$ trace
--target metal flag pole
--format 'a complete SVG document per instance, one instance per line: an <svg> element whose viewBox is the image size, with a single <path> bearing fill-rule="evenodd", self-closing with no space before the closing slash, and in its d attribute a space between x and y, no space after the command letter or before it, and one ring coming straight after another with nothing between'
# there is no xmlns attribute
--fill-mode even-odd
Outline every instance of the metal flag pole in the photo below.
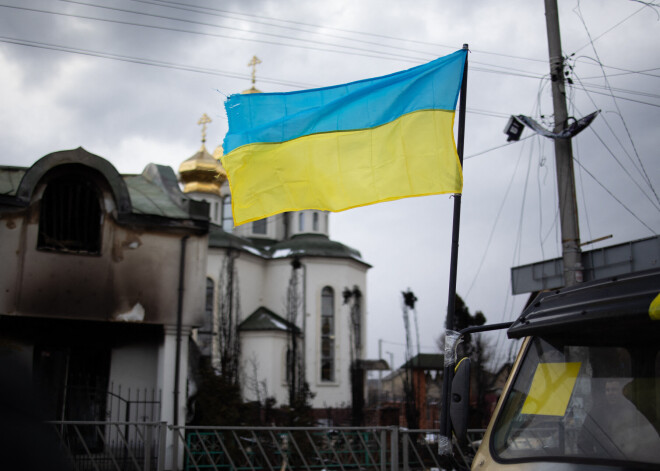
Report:
<svg viewBox="0 0 660 471"><path fill-rule="evenodd" d="M446 331L455 331L454 320L458 253L461 203L461 193L454 194L454 202L452 236L449 284L446 323ZM450 392L450 386L453 376L453 365L448 362L447 351L445 347L445 356L443 378L440 424L441 435L449 439L449 450L439 450L449 453L451 449L451 426L449 418ZM468 74L468 60L466 55L463 76L460 93L458 124L457 152L462 169L463 161L465 124L467 80ZM464 44L463 49L468 51L468 44ZM450 340L445 337L445 343Z"/></svg>

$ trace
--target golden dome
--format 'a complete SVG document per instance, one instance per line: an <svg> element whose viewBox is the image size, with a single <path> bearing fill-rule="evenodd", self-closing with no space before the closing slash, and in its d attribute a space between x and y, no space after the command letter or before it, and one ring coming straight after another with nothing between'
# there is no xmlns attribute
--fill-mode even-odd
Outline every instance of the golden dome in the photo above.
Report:
<svg viewBox="0 0 660 471"><path fill-rule="evenodd" d="M202 143L200 150L180 165L179 170L179 177L184 186L183 193L189 193L194 192L211 194L221 196L220 188L227 178L226 172L219 161L213 158Z"/></svg>
<svg viewBox="0 0 660 471"><path fill-rule="evenodd" d="M262 92L254 87L254 84L251 88L243 91L242 94L247 94L262 93Z"/></svg>
<svg viewBox="0 0 660 471"><path fill-rule="evenodd" d="M180 165L179 170L179 179L184 185L183 193L206 193L221 196L221 186L227 178L226 172L219 161L210 154L205 147L206 137L206 126L212 120L204 113L197 124L202 125L202 145L199 151ZM222 149L219 145L220 155L222 155ZM218 152L217 148L214 154Z"/></svg>

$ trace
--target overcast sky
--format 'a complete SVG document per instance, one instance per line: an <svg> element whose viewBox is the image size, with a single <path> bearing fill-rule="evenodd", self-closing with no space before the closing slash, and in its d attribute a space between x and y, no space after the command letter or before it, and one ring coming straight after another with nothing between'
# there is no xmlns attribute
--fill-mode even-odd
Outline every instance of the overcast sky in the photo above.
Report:
<svg viewBox="0 0 660 471"><path fill-rule="evenodd" d="M560 256L553 143L526 130L522 141L508 145L503 130L510 114L527 114L551 127L552 115L544 2L540 0L367 0L304 1L118 0L0 0L0 165L29 166L47 153L81 146L113 163L121 173L139 173L150 161L175 168L199 149L201 134L197 121L204 112L210 116L207 145L210 151L222 142L227 126L223 105L225 96L251 87L248 63L254 54L263 62L256 68L257 86L263 92L288 91L331 85L396 72L453 52L466 43L470 45L464 175L457 289L471 311L482 310L490 323L514 319L527 297L510 295L510 267ZM594 248L651 236L660 231L660 92L660 7L630 0L562 0L559 7L563 53L570 58L569 115L579 118L601 108L602 114L573 143L582 241L612 234L612 239L587 247ZM357 248L373 267L368 273L368 355L375 358L381 338L385 359L402 364L404 339L400 292L410 287L418 297L417 312L422 352L435 352L446 314L453 201L448 195L408 199L351 210L331 215L330 237ZM491 335L501 357L508 348L503 336Z"/></svg>

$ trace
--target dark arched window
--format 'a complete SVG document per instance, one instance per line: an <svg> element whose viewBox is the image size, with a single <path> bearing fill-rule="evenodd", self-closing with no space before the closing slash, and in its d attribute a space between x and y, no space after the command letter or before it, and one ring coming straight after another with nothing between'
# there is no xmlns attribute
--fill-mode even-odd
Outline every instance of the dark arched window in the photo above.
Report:
<svg viewBox="0 0 660 471"><path fill-rule="evenodd" d="M44 190L40 205L39 229L37 247L39 249L84 254L99 254L101 249L101 230L102 216L99 190L92 180L81 174L72 173L63 175L51 179Z"/></svg>
<svg viewBox="0 0 660 471"><path fill-rule="evenodd" d="M322 381L335 381L335 319L334 290L327 286L323 288L321 295L321 363L320 368Z"/></svg>

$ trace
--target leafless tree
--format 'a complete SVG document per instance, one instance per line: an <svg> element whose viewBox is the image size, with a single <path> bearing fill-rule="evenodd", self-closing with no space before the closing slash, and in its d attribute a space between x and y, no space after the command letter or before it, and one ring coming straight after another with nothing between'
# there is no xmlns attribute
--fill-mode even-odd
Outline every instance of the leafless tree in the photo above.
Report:
<svg viewBox="0 0 660 471"><path fill-rule="evenodd" d="M238 333L238 325L240 317L240 301L238 276L235 266L235 260L238 255L236 251L228 249L221 269L219 285L220 291L218 298L218 317L219 325L218 332L219 354L219 372L229 384L240 385L240 341Z"/></svg>

